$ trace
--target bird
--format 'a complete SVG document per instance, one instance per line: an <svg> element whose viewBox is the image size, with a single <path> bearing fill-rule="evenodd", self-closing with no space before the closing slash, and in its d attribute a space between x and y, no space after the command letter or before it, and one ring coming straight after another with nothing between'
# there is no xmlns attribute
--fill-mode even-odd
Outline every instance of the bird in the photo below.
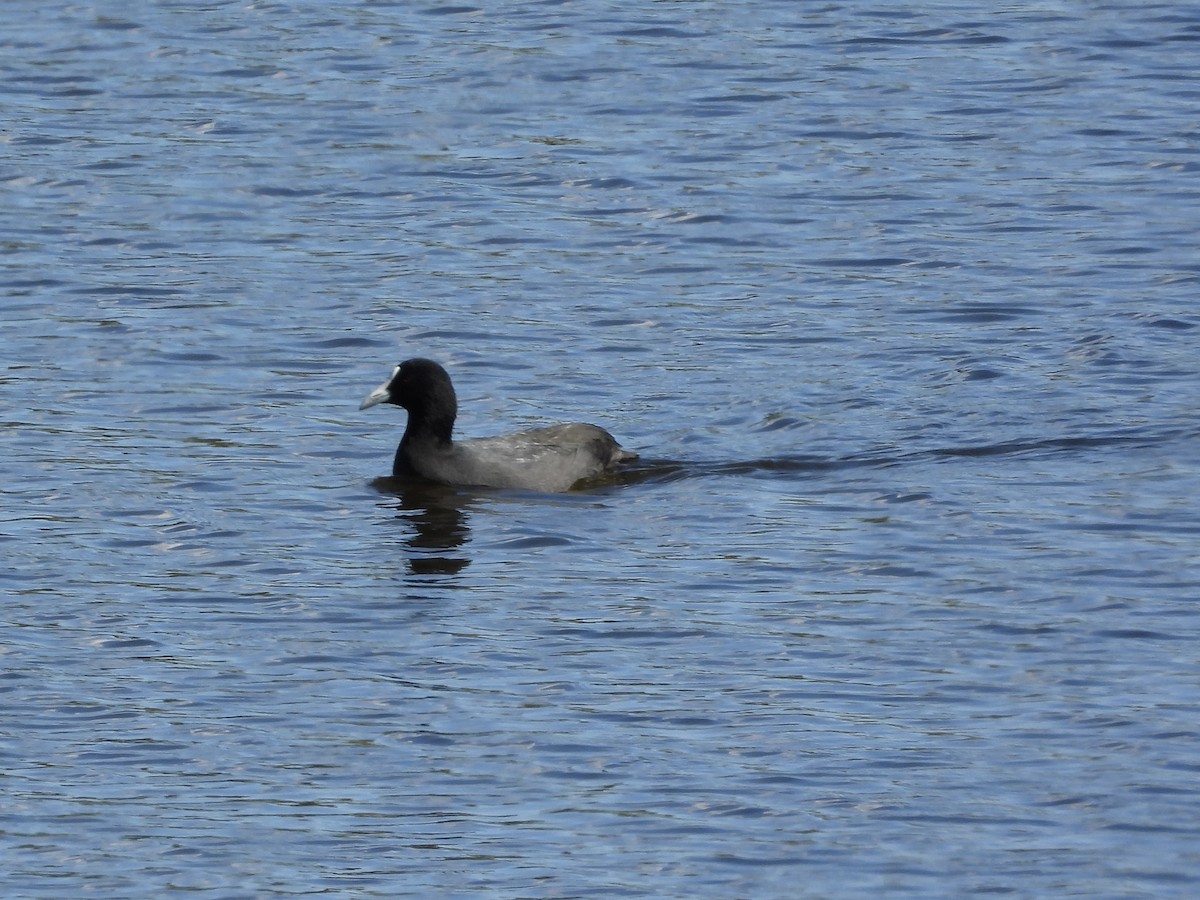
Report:
<svg viewBox="0 0 1200 900"><path fill-rule="evenodd" d="M492 437L455 440L452 433L457 415L457 398L450 376L442 365L430 359L412 358L397 364L389 378L362 401L360 411L386 402L408 410L407 426L394 457L392 477L451 485L531 490L549 493L567 492L582 481L601 475L638 458L636 453L623 449L610 433L596 425L576 423L549 426Z"/></svg>

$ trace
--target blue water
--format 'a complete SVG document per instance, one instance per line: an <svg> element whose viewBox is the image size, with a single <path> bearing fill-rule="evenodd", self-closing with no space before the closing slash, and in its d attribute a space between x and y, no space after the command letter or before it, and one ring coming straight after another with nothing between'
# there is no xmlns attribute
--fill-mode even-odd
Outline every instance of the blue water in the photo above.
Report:
<svg viewBox="0 0 1200 900"><path fill-rule="evenodd" d="M1194 896L1200 884L1200 354L1200 66L1200 4L1051 3L1038 6L549 2L466 5L145 2L117 8L14 0L0 9L0 337L4 426L0 433L0 877L5 897L297 896L693 897ZM441 359L458 385L464 436L566 420L596 421L644 458L625 479L578 494L398 489L385 479L404 413L357 404L404 356Z"/></svg>

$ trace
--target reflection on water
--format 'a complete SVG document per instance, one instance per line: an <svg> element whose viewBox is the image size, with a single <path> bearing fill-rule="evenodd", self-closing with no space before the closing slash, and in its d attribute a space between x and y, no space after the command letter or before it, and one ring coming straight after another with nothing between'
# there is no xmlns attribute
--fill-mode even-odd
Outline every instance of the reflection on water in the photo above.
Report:
<svg viewBox="0 0 1200 900"><path fill-rule="evenodd" d="M410 551L407 555L408 569L414 574L456 574L471 564L468 557L452 553L467 544L470 538L467 509L480 498L478 492L468 489L386 476L374 479L371 484L377 491L397 497L398 502L384 504L398 509L397 521L406 531L403 543Z"/></svg>
<svg viewBox="0 0 1200 900"><path fill-rule="evenodd" d="M411 574L458 574L472 562L464 552L471 539L469 514L472 507L498 496L544 496L533 492L443 485L414 479L382 476L370 481L373 489L396 499L383 504L399 510L395 521L405 529L403 544L408 549L407 564ZM592 494L648 482L664 482L691 474L704 474L699 468L679 462L640 460L634 463L578 483L571 493L577 496Z"/></svg>

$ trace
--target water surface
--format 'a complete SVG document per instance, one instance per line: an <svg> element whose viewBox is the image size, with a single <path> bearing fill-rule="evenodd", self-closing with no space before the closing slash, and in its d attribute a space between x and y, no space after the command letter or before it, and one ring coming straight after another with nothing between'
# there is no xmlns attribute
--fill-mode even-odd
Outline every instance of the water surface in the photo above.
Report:
<svg viewBox="0 0 1200 900"><path fill-rule="evenodd" d="M1047 896L1192 897L1200 876L1197 632L1200 585L1200 377L1197 4L1057 4L986 11L958 1L920 5L537 2L496 5L162 3L120 9L15 1L0 12L0 155L3 630L0 833L7 896L434 896L471 892L500 897ZM399 487L386 480L403 413L355 407L401 357L439 358L458 384L464 436L572 419L598 422L644 458L629 478L571 495Z"/></svg>

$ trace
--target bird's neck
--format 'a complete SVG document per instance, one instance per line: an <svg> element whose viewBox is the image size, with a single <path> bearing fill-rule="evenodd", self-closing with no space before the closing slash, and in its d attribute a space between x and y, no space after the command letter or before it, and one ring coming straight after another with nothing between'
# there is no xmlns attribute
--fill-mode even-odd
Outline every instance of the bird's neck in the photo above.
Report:
<svg viewBox="0 0 1200 900"><path fill-rule="evenodd" d="M412 410L409 414L408 422L402 443L408 445L420 442L429 442L442 447L448 446L452 441L452 434L455 418L453 414L441 415L424 410Z"/></svg>

